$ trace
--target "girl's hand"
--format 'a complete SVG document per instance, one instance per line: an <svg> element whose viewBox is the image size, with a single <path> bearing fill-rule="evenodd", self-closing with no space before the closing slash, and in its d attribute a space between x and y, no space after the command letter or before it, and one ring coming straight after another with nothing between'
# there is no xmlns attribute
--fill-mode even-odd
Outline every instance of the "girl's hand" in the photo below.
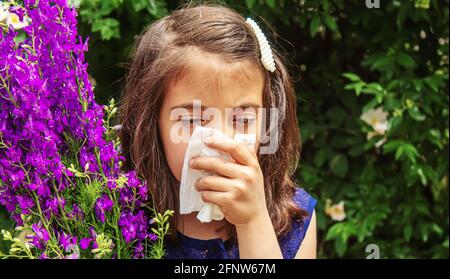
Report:
<svg viewBox="0 0 450 279"><path fill-rule="evenodd" d="M232 162L217 158L211 157L198 157L190 160L190 167L199 170L204 170L216 173L221 176L207 176L202 178L197 181L195 186L197 191L199 191L204 202L216 204L222 211L225 217L228 221L236 226L241 225L247 225L255 221L268 216L268 212L265 199L264 182L263 174L260 167L255 150L250 150L243 145L238 143L217 141L212 137L208 137L205 142L208 146L227 153L236 161Z"/></svg>

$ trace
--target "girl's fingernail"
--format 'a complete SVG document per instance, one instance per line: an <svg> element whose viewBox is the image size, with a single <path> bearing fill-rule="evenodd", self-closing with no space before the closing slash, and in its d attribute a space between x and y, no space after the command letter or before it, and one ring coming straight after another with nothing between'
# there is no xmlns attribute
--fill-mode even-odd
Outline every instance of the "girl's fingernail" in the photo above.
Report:
<svg viewBox="0 0 450 279"><path fill-rule="evenodd" d="M213 138L214 137L210 136L205 139L205 143L209 144L213 142Z"/></svg>
<svg viewBox="0 0 450 279"><path fill-rule="evenodd" d="M190 159L189 164L191 167L194 165L194 159Z"/></svg>

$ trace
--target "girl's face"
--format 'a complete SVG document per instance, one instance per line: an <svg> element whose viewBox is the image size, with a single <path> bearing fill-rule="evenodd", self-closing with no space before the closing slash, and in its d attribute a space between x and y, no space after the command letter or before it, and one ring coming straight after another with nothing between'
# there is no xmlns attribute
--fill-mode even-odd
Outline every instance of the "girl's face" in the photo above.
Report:
<svg viewBox="0 0 450 279"><path fill-rule="evenodd" d="M173 131L180 131L180 127L190 128L191 134L195 127L194 121L202 125L219 130L223 133L232 138L236 132L256 134L256 142L255 147L258 151L260 137L259 133L261 126L261 117L258 112L258 108L262 108L263 102L264 79L261 70L250 62L242 62L230 64L225 64L216 56L203 53L195 57L195 63L191 63L192 67L180 78L171 82L167 87L160 113L159 129L167 162L174 176L180 182L185 152L188 145L188 138L180 143L173 139ZM194 101L201 106L201 109L194 109Z"/></svg>

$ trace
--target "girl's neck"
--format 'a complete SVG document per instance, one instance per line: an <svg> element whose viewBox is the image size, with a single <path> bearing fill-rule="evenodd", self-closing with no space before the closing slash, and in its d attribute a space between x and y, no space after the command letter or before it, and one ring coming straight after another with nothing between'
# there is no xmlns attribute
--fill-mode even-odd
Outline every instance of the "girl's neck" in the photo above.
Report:
<svg viewBox="0 0 450 279"><path fill-rule="evenodd" d="M220 238L224 241L228 239L226 227L227 223L226 219L218 221L213 220L213 221L207 223L203 223L199 221L196 217L199 212L194 212L189 214L177 214L177 230L186 236L198 239L205 240L217 238Z"/></svg>

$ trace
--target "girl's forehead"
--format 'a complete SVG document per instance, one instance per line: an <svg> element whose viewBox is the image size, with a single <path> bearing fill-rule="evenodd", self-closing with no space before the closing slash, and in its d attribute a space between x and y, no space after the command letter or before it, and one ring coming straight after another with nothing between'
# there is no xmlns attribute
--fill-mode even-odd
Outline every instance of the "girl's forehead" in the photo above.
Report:
<svg viewBox="0 0 450 279"><path fill-rule="evenodd" d="M190 60L181 75L168 84L165 96L165 101L170 105L175 105L178 103L192 102L192 100L201 100L202 104L207 107L236 107L241 105L241 103L256 103L262 106L262 98L264 87L264 77L258 65L244 60L238 62L230 63L225 62L219 58L212 55L203 55Z"/></svg>

